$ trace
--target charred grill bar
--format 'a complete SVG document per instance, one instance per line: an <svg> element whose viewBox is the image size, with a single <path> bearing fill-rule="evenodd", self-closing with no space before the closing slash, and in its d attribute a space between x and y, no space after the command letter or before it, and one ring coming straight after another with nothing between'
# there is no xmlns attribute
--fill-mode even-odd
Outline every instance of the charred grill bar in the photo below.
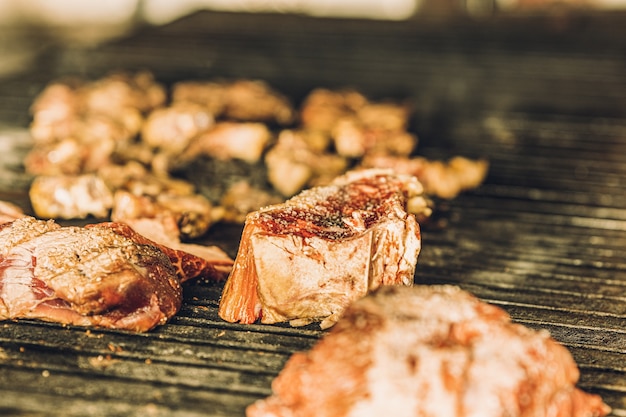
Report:
<svg viewBox="0 0 626 417"><path fill-rule="evenodd" d="M52 79L74 73L96 78L114 69L150 69L161 82L220 77L262 78L297 102L313 88L352 86L375 98L390 97L411 99L415 115L412 128L419 136L418 154L438 159L458 155L489 158L490 174L482 188L440 204L433 223L422 227L423 247L416 273L417 284L455 284L507 310L516 321L534 328L545 328L571 351L581 370L580 388L602 395L616 416L626 415L626 330L626 69L626 16L620 14L509 18L482 21L424 22L371 22L316 19L293 16L208 13L204 11L160 28L143 28L131 37L89 50L59 49L43 54L31 71L0 82L0 122L15 129L28 126L28 107L37 93ZM216 315L221 285L193 282L185 283L183 309L169 324L146 334L68 327L28 320L0 322L0 415L206 415L241 416L246 405L270 393L270 382L293 351L309 348L322 333L316 326L299 327L228 324ZM236 253L241 227L224 225L214 228L205 241L222 245L232 256ZM4 180L0 197L27 205L26 194ZM211 177L197 171L192 179L201 183Z"/></svg>

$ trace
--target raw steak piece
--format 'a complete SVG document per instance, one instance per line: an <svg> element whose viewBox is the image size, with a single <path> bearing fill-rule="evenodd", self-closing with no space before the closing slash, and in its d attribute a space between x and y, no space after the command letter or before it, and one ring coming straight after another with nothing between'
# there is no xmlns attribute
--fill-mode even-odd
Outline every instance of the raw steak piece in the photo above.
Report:
<svg viewBox="0 0 626 417"><path fill-rule="evenodd" d="M129 226L117 223L96 224L85 227L62 227L51 220L45 221L25 217L0 225L0 319L32 318L68 324L104 327L137 331L146 331L164 323L179 310L182 300L181 282L189 278L215 272L205 265L205 261L189 254L160 246L133 231Z"/></svg>
<svg viewBox="0 0 626 417"><path fill-rule="evenodd" d="M301 325L320 320L322 329L331 326L349 303L382 285L412 285L418 256L421 246L419 226L413 214L407 208L425 208L425 203L421 196L422 186L414 177L398 175L383 170L362 170L348 173L326 186L309 189L281 204L266 207L247 216L238 253L231 273L223 291L219 312L223 319L231 322L252 323L259 319L264 323L290 321L292 325Z"/></svg>
<svg viewBox="0 0 626 417"><path fill-rule="evenodd" d="M469 417L595 417L607 415L610 409L599 396L586 393L575 387L580 372L568 350L551 338L546 331L536 331L511 322L510 317L500 308L480 301L470 294L452 286L417 286L412 288L385 287L351 305L336 325L308 352L300 352L293 355L272 385L273 395L248 407L246 417L359 417L382 416L407 417L430 416Z"/></svg>

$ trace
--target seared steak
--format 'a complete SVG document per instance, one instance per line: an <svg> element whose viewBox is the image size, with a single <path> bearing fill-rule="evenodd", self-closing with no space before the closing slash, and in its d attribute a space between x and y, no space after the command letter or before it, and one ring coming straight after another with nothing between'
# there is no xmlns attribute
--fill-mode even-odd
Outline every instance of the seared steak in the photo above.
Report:
<svg viewBox="0 0 626 417"><path fill-rule="evenodd" d="M338 178L328 186L312 188L303 192L284 203L267 207L248 215L234 267L223 292L219 313L222 318L231 322L252 323L259 319L264 323L290 321L293 326L322 320L322 327L330 327L348 304L381 285L412 285L417 259L421 246L419 226L414 216L408 212L408 208L426 209L421 193L421 185L414 177L393 175L390 171L366 170L352 172Z"/></svg>
<svg viewBox="0 0 626 417"><path fill-rule="evenodd" d="M0 319L32 318L68 324L96 326L137 331L145 331L164 323L178 311L182 301L181 281L200 275L220 274L203 260L192 255L158 245L136 233L128 226L117 223L97 224L86 227L62 227L52 221L37 220L31 217L25 217L0 225Z"/></svg>

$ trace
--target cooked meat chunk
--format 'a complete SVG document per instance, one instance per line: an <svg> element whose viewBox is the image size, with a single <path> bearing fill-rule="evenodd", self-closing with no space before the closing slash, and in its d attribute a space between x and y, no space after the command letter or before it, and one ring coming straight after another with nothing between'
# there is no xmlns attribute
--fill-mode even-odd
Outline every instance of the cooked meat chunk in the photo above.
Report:
<svg viewBox="0 0 626 417"><path fill-rule="evenodd" d="M144 195L156 198L158 195L165 194L181 195L185 196L194 194L195 188L192 184L184 180L171 177L167 174L163 175L158 175L139 163L134 161L121 165L113 164L107 165L98 170L97 174L106 184L112 190L123 190L128 191L136 195Z"/></svg>
<svg viewBox="0 0 626 417"><path fill-rule="evenodd" d="M311 91L304 101L300 113L301 123L304 129L322 132L330 134L339 120L354 115L357 111L368 103L368 99L359 92L352 90L335 91L322 88Z"/></svg>
<svg viewBox="0 0 626 417"><path fill-rule="evenodd" d="M171 258L175 265L182 263L184 266L184 260L180 262L176 261L181 254L190 254L205 261L204 267L197 260L189 265L197 265L196 272L189 269L185 275L188 280L190 275L199 276L210 279L212 281L220 281L225 280L232 269L233 261L228 254L216 246L181 242L180 237L180 230L178 225L172 217L162 216L164 217L151 218L141 217L143 218L126 219L124 223L131 227L134 231L154 242L160 246L163 251L171 255ZM174 249L173 253L169 253L169 249Z"/></svg>
<svg viewBox="0 0 626 417"><path fill-rule="evenodd" d="M198 278L208 279L213 281L220 280L224 277L223 273L225 268L232 264L232 260L224 258L225 253L218 248L205 247L205 249L198 248L192 252L212 253L212 256L206 257L197 256L186 249L197 245L185 245L177 243L171 240L164 240L163 243L149 238L139 233L128 224L117 222L109 222L91 225L87 225L86 228L95 228L102 227L109 228L121 235L130 238L136 243L148 245L156 247L168 256L174 268L180 282L184 282L191 279ZM174 245L169 246L170 242ZM153 235L157 236L155 232Z"/></svg>
<svg viewBox="0 0 626 417"><path fill-rule="evenodd" d="M294 113L290 103L283 95L272 89L269 85L264 82L256 80L238 80L229 85L227 92L227 97L226 112L227 117L239 120L275 122L281 124L285 124L290 123L293 119Z"/></svg>
<svg viewBox="0 0 626 417"><path fill-rule="evenodd" d="M0 200L0 224L7 223L22 217L26 216L22 209L18 206L10 202L6 201Z"/></svg>
<svg viewBox="0 0 626 417"><path fill-rule="evenodd" d="M470 294L452 286L420 286L412 288L398 287L385 287L351 305L333 329L308 352L300 352L293 355L272 385L273 395L248 406L247 417L331 417L356 416L363 417L387 415L401 417L425 416L476 417L598 417L611 412L598 395L590 395L575 387L580 373L569 352L543 331L535 331L511 322L509 316L499 308L480 301Z"/></svg>
<svg viewBox="0 0 626 417"><path fill-rule="evenodd" d="M80 80L52 83L41 92L31 107L33 118L30 129L35 145L25 160L25 166L28 173L39 175L56 175L63 174L74 175L93 172L103 165L109 163L122 151L126 149L140 131L145 113L165 102L165 89L155 82L150 73L140 72L135 74L113 74L90 83Z"/></svg>
<svg viewBox="0 0 626 417"><path fill-rule="evenodd" d="M164 104L166 99L166 91L164 87L155 81L152 73L145 71L140 71L135 73L121 72L115 72L90 83L85 84L80 91L83 104L89 112L111 115L114 119L123 119L125 109L135 109L144 114Z"/></svg>
<svg viewBox="0 0 626 417"><path fill-rule="evenodd" d="M27 155L24 162L27 173L35 175L76 175L93 172L102 166L110 163L119 150L127 145L122 145L130 140L131 136L122 126L100 116L94 116L87 119L78 120L73 125L73 134L57 141L35 146Z"/></svg>
<svg viewBox="0 0 626 417"><path fill-rule="evenodd" d="M473 160L462 157L455 157L446 162L429 160L423 157L406 158L380 155L372 155L363 159L360 165L364 168L373 168L392 169L396 172L416 176L423 185L427 194L447 199L455 198L460 192L478 187L484 180L488 171L488 162L484 160Z"/></svg>
<svg viewBox="0 0 626 417"><path fill-rule="evenodd" d="M137 331L145 331L164 323L178 311L182 301L182 291L180 283L192 278L220 279L224 273L207 261L189 253L158 244L132 230L129 226L118 223L93 224L86 227L62 227L52 221L37 220L31 217L25 217L0 225L0 319L32 318L68 324L104 327ZM222 266L222 259L215 264Z"/></svg>
<svg viewBox="0 0 626 417"><path fill-rule="evenodd" d="M278 123L284 125L292 122L295 115L294 111L288 99L280 93L274 90L265 82L258 80L238 80L231 82L220 82L198 81L180 82L174 85L172 92L172 99L174 103L185 102L190 102L203 105L217 117L241 121Z"/></svg>
<svg viewBox="0 0 626 417"><path fill-rule="evenodd" d="M63 175L53 176L39 176L34 179L29 190L31 204L36 215L41 218L59 218L68 219L85 218L92 215L98 218L106 218L113 204L113 194L102 179L93 173L76 176L67 176Z"/></svg>
<svg viewBox="0 0 626 417"><path fill-rule="evenodd" d="M57 81L49 84L35 99L31 107L31 111L33 118L30 128L30 132L34 142L38 145L49 143L64 139L72 135L75 123L80 106L78 95L76 91L80 82L77 80L69 80L65 82Z"/></svg>
<svg viewBox="0 0 626 417"><path fill-rule="evenodd" d="M168 154L177 155L184 151L192 140L197 136L211 128L214 122L213 115L206 109L199 105L191 103L181 103L171 106L157 109L150 113L145 122L142 128L142 138L143 142Z"/></svg>
<svg viewBox="0 0 626 417"><path fill-rule="evenodd" d="M76 79L54 82L47 86L37 97L31 107L33 118L31 133L38 144L60 140L73 136L80 138L76 133L77 121L96 116L102 117L123 127L131 136L139 132L143 114L164 104L166 96L164 88L154 80L149 72L139 72L135 74L115 73L92 82Z"/></svg>
<svg viewBox="0 0 626 417"><path fill-rule="evenodd" d="M155 246L135 242L131 238L117 233L111 228L100 226L91 228L61 227L54 223L25 218L3 225L0 231L0 319L32 318L69 324L97 326L138 331L145 331L165 322L180 309L182 298L180 282L169 258Z"/></svg>
<svg viewBox="0 0 626 417"><path fill-rule="evenodd" d="M193 140L179 158L182 162L194 160L200 156L207 156L223 160L234 159L238 159L250 163L254 163L259 161L271 138L271 133L265 124L257 123L219 122L211 129L205 132Z"/></svg>
<svg viewBox="0 0 626 417"><path fill-rule="evenodd" d="M263 207L283 202L285 200L278 195L251 185L248 181L242 180L230 185L219 201L223 211L223 220L229 222L240 223L244 223L246 216L250 213L258 210Z"/></svg>
<svg viewBox="0 0 626 417"><path fill-rule="evenodd" d="M371 102L364 96L357 92L351 90L335 91L324 89L316 89L310 93L304 101L301 111L302 126L306 130L323 133L332 138L336 152L340 155L347 158L361 158L368 154L385 154L407 156L415 149L417 142L417 137L407 131L410 114L410 108L402 103L390 102Z"/></svg>
<svg viewBox="0 0 626 417"><path fill-rule="evenodd" d="M180 103L191 103L200 105L210 112L215 117L221 116L225 111L227 100L227 85L225 82L211 81L181 81L174 84L171 92L173 105Z"/></svg>
<svg viewBox="0 0 626 417"><path fill-rule="evenodd" d="M180 236L184 239L192 239L204 235L212 224L219 220L219 213L206 198L198 194L185 195L167 194L160 194L153 197L146 195L137 195L124 190L117 190L114 195L111 219L114 221L127 223L132 220L145 218L160 219L164 222L173 222L178 230Z"/></svg>
<svg viewBox="0 0 626 417"><path fill-rule="evenodd" d="M284 196L291 197L305 188L312 186L328 184L336 177L346 172L348 165L348 161L342 157L327 151L326 147L316 134L308 131L298 130L283 130L279 135L277 142L267 153L265 157L268 173L268 180L273 187Z"/></svg>
<svg viewBox="0 0 626 417"><path fill-rule="evenodd" d="M417 144L417 140L416 136L402 129L398 130L389 130L378 128L365 127L358 118L345 118L338 121L332 132L332 136L337 153L342 156L349 158L362 158L367 155L371 154L394 155L407 156L411 154Z"/></svg>
<svg viewBox="0 0 626 417"><path fill-rule="evenodd" d="M323 328L331 326L349 303L382 285L412 285L414 273L421 244L419 226L414 216L406 212L411 200L421 200L421 186L415 178L407 176L396 176L386 171L373 170L348 173L327 186L306 190L284 203L260 209L247 217L234 267L224 288L219 310L220 317L231 322L252 323L259 319L264 323L290 321L292 325L300 325L319 320Z"/></svg>

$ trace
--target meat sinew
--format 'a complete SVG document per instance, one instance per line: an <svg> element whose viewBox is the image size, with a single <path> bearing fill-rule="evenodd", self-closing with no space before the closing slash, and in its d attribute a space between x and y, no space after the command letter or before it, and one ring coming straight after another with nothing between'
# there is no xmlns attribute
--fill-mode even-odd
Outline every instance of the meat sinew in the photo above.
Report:
<svg viewBox="0 0 626 417"><path fill-rule="evenodd" d="M253 323L259 318L263 324L289 321L293 325L301 325L320 320L322 328L331 326L349 303L382 285L412 285L417 260L421 245L419 226L414 216L409 211L420 208L425 209L421 185L414 177L394 175L389 171L365 170L350 172L326 186L306 190L284 203L266 207L247 216L238 253L231 273L223 291L219 312L222 318L230 322Z"/></svg>
<svg viewBox="0 0 626 417"><path fill-rule="evenodd" d="M436 416L463 417L596 417L608 414L610 409L599 396L586 393L575 387L580 373L570 353L545 331L536 331L511 322L510 317L500 308L480 301L470 294L452 286L421 286L412 288L392 287L383 288L351 305L333 329L308 352L300 352L293 355L272 385L273 395L248 406L247 417L333 417L356 416L363 417L387 415L397 417Z"/></svg>
<svg viewBox="0 0 626 417"><path fill-rule="evenodd" d="M32 318L68 324L96 326L137 331L145 331L164 323L179 310L182 300L181 282L196 275L216 272L205 265L204 261L188 254L162 247L137 234L126 225L115 223L97 224L86 227L62 227L52 221L42 221L28 216L0 225L0 319Z"/></svg>

